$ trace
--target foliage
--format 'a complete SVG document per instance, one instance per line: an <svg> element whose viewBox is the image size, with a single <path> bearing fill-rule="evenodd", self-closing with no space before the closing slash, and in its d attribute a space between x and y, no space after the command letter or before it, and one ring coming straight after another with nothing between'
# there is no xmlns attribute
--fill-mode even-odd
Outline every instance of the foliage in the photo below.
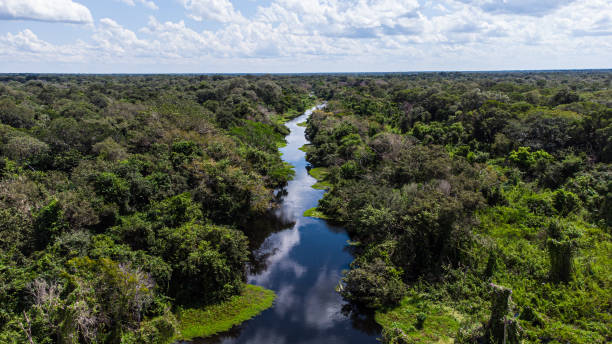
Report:
<svg viewBox="0 0 612 344"><path fill-rule="evenodd" d="M403 298L397 306L391 309L377 312L375 318L377 322L383 326L383 338L386 343L402 343L402 339L405 343L421 343L450 342L459 328L460 324L464 316L451 308L440 303L428 301L423 295L416 294L412 294Z"/></svg>
<svg viewBox="0 0 612 344"><path fill-rule="evenodd" d="M610 234L610 125L612 118L608 91L610 72L600 71L589 73L428 73L409 75L354 75L339 79L330 78L314 90L329 102L327 107L309 117L306 133L312 144L305 150L310 163L327 171L325 178L328 190L315 211L345 225L352 239L361 243L353 249L357 257L345 277L344 297L376 309L379 313L397 316L402 308L409 308L403 301L394 312L387 309L400 301L394 296L419 291L424 305L443 304L464 315L451 332L429 330L430 315L424 309L411 310L411 319L377 317L383 326L383 341L394 343L445 340L472 342L476 337L490 340L480 324L489 322L495 310L488 295L491 282L511 288L516 307L507 324L528 342L551 342L602 343L611 337L606 325L612 311L605 295L610 293L611 283L609 274ZM499 326L490 325L488 334L499 343ZM417 329L419 312L424 329ZM397 278L390 278L389 271L395 271Z"/></svg>
<svg viewBox="0 0 612 344"><path fill-rule="evenodd" d="M376 259L368 263L364 263L358 266L354 265L344 278L346 285L343 290L342 294L348 299L361 303L370 308L379 308L385 306L392 305L400 301L404 293L403 286L400 278L402 273L388 266L380 259Z"/></svg>
<svg viewBox="0 0 612 344"><path fill-rule="evenodd" d="M249 316L234 318L235 323L254 315L255 306L244 301L234 305L229 300L243 292L248 256L247 226L276 205L275 189L285 186L294 171L281 160L278 148L289 130L276 120L281 116L291 117L301 113L312 101L310 85L297 78L270 76L263 77L173 76L2 75L0 103L0 255L0 342L71 343L168 343L177 338L179 326L173 315L179 308L212 306L231 308Z"/></svg>
<svg viewBox="0 0 612 344"><path fill-rule="evenodd" d="M0 77L0 236L0 342L72 343L77 342L117 343L165 342L178 331L171 311L193 307L220 307L243 291L248 239L243 233L254 219L275 206L275 189L283 187L293 175L277 150L288 130L281 124L302 112L316 97L328 101L325 110L312 113L305 132L312 143L305 149L318 187L329 189L317 208L307 213L343 223L358 246L354 247L355 260L345 275L344 296L398 318L380 322L384 325L383 338L388 341L466 340L486 330L478 326L491 318L490 282L510 288L526 342L604 343L612 337L610 323L612 192L612 117L609 71L569 71L565 72L430 73L376 75L178 76L146 75L115 76L7 74Z"/></svg>
<svg viewBox="0 0 612 344"><path fill-rule="evenodd" d="M179 333L174 339L187 340L199 337L205 337L215 333L224 331L229 329L233 326L251 318L266 309L272 306L275 296L273 292L254 285L247 285L241 294L232 297L229 301L219 305L208 306L202 309L181 309L178 311L179 327Z"/></svg>

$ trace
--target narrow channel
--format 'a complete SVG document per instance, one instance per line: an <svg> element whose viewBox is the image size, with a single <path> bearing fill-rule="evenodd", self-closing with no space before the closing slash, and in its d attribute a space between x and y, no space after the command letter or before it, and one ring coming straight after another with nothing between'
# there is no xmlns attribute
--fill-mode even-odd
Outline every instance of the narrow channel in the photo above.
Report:
<svg viewBox="0 0 612 344"><path fill-rule="evenodd" d="M370 318L357 312L335 290L344 270L348 268L352 258L347 242L349 238L343 228L332 226L323 220L302 216L304 211L316 206L324 191L310 188L317 181L307 173L308 163L305 158L305 154L300 148L308 142L305 136L305 127L297 125L306 121L312 112L323 105L308 110L302 115L286 123L291 133L286 137L287 145L280 149L283 160L294 166L296 176L288 183L280 206L275 215L275 229L268 229L269 236L254 241L260 245L253 249L256 263L248 277L248 283L259 285L275 291L277 296L274 306L252 319L226 332L215 336L194 341L199 344L222 343L277 344L320 343L376 343L380 331Z"/></svg>

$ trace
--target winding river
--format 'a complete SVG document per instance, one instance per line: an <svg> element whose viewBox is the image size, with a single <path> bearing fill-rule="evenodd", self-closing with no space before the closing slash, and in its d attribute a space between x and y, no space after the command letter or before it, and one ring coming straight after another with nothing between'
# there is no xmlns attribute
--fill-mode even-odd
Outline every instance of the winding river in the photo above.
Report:
<svg viewBox="0 0 612 344"><path fill-rule="evenodd" d="M283 160L293 165L295 169L295 178L289 182L284 192L281 205L272 218L259 224L253 224L252 236L254 263L248 276L248 283L259 285L275 291L277 296L274 306L252 319L229 331L215 336L194 341L199 344L208 343L292 344L305 343L377 343L379 329L370 318L354 310L335 290L344 270L348 268L352 258L347 242L348 237L344 229L330 225L323 220L302 216L304 211L315 206L325 191L310 188L317 181L307 173L308 164L304 152L298 149L308 142L305 137L305 128L297 124L303 122L320 106L308 110L302 115L286 123L291 133L286 137L287 145L280 149Z"/></svg>

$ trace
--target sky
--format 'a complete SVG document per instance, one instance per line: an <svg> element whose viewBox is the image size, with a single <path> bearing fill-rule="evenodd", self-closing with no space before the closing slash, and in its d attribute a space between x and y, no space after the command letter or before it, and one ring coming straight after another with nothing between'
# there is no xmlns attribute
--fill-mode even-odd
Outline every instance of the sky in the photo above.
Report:
<svg viewBox="0 0 612 344"><path fill-rule="evenodd" d="M28 72L37 73L242 73L365 72L572 69L612 68L612 0L274 0L0 0L0 73Z"/></svg>

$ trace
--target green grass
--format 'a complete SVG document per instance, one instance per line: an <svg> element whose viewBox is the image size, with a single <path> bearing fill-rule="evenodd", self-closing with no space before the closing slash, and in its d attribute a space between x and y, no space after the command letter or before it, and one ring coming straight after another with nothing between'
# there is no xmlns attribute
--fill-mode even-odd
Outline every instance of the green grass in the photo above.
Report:
<svg viewBox="0 0 612 344"><path fill-rule="evenodd" d="M324 181L320 181L311 186L312 188L322 190L326 190L330 188L332 186L331 183L326 182Z"/></svg>
<svg viewBox="0 0 612 344"><path fill-rule="evenodd" d="M310 187L317 189L325 190L329 189L332 185L328 182L324 180L329 173L327 168L323 167L318 167L316 168L312 168L308 170L309 175L317 179L317 183L316 183ZM328 217L322 212L316 209L318 208L316 207L304 211L303 216L307 217L311 217L323 219L328 219ZM306 147L309 145L304 145L301 149Z"/></svg>
<svg viewBox="0 0 612 344"><path fill-rule="evenodd" d="M300 115L301 115L301 113L293 109L292 109L287 112L283 114L276 114L271 116L271 120L276 123L279 124L283 124Z"/></svg>
<svg viewBox="0 0 612 344"><path fill-rule="evenodd" d="M325 178L328 174L329 173L327 168L325 167L315 167L317 168L312 168L308 171L311 176L318 180L324 180Z"/></svg>
<svg viewBox="0 0 612 344"><path fill-rule="evenodd" d="M289 121L303 114L303 112L300 112L294 109L289 109L288 111L282 114L274 114L269 117L274 122L278 124L284 124ZM316 98L308 97L303 99L305 102L305 109L311 108L315 104L320 103Z"/></svg>
<svg viewBox="0 0 612 344"><path fill-rule="evenodd" d="M377 312L374 319L385 329L389 330L395 328L400 328L409 338L411 343L454 343L453 338L456 334L463 319L463 315L448 306L424 300L415 295L406 297L401 301L400 305L390 310L383 312ZM424 314L426 317L422 329L417 329L417 314Z"/></svg>
<svg viewBox="0 0 612 344"><path fill-rule="evenodd" d="M311 217L323 219L328 219L328 217L323 213L319 211L318 211L316 207L315 207L305 211L303 214L304 217Z"/></svg>
<svg viewBox="0 0 612 344"><path fill-rule="evenodd" d="M550 263L546 244L548 222L552 216L534 213L527 207L528 201L549 199L550 191L535 192L532 185L524 184L504 191L509 204L502 206L495 206L476 212L480 224L475 229L495 243L497 255L497 267L491 278L492 282L513 289L512 299L516 305L516 311L521 313L528 305L541 320L536 321L520 319L520 323L524 331L527 343L537 342L544 337L560 343L605 343L612 333L608 324L612 318L610 314L610 287L612 283L612 276L609 272L612 261L612 243L606 230L584 221L579 214L557 218L565 225L571 227L576 236L578 249L574 259L574 270L572 282L555 284L549 280ZM483 249L479 256L487 258L487 252ZM469 303L478 301L464 300Z"/></svg>
<svg viewBox="0 0 612 344"><path fill-rule="evenodd" d="M250 285L246 285L241 295L234 296L228 300L222 303L201 308L189 309L180 309L177 313L177 318L179 322L179 334L175 340L189 340L200 337L206 337L216 333L228 330L232 327L245 321L250 319L273 305L275 294L274 292L258 286Z"/></svg>
<svg viewBox="0 0 612 344"><path fill-rule="evenodd" d="M303 127L307 127L307 122L300 122L302 123L298 123L297 126Z"/></svg>
<svg viewBox="0 0 612 344"><path fill-rule="evenodd" d="M329 173L328 169L324 167L315 167L317 168L312 168L308 171L309 175L310 175L316 179L317 179L317 183L313 184L311 188L325 190L329 189L332 185L330 182L325 181L325 179Z"/></svg>

